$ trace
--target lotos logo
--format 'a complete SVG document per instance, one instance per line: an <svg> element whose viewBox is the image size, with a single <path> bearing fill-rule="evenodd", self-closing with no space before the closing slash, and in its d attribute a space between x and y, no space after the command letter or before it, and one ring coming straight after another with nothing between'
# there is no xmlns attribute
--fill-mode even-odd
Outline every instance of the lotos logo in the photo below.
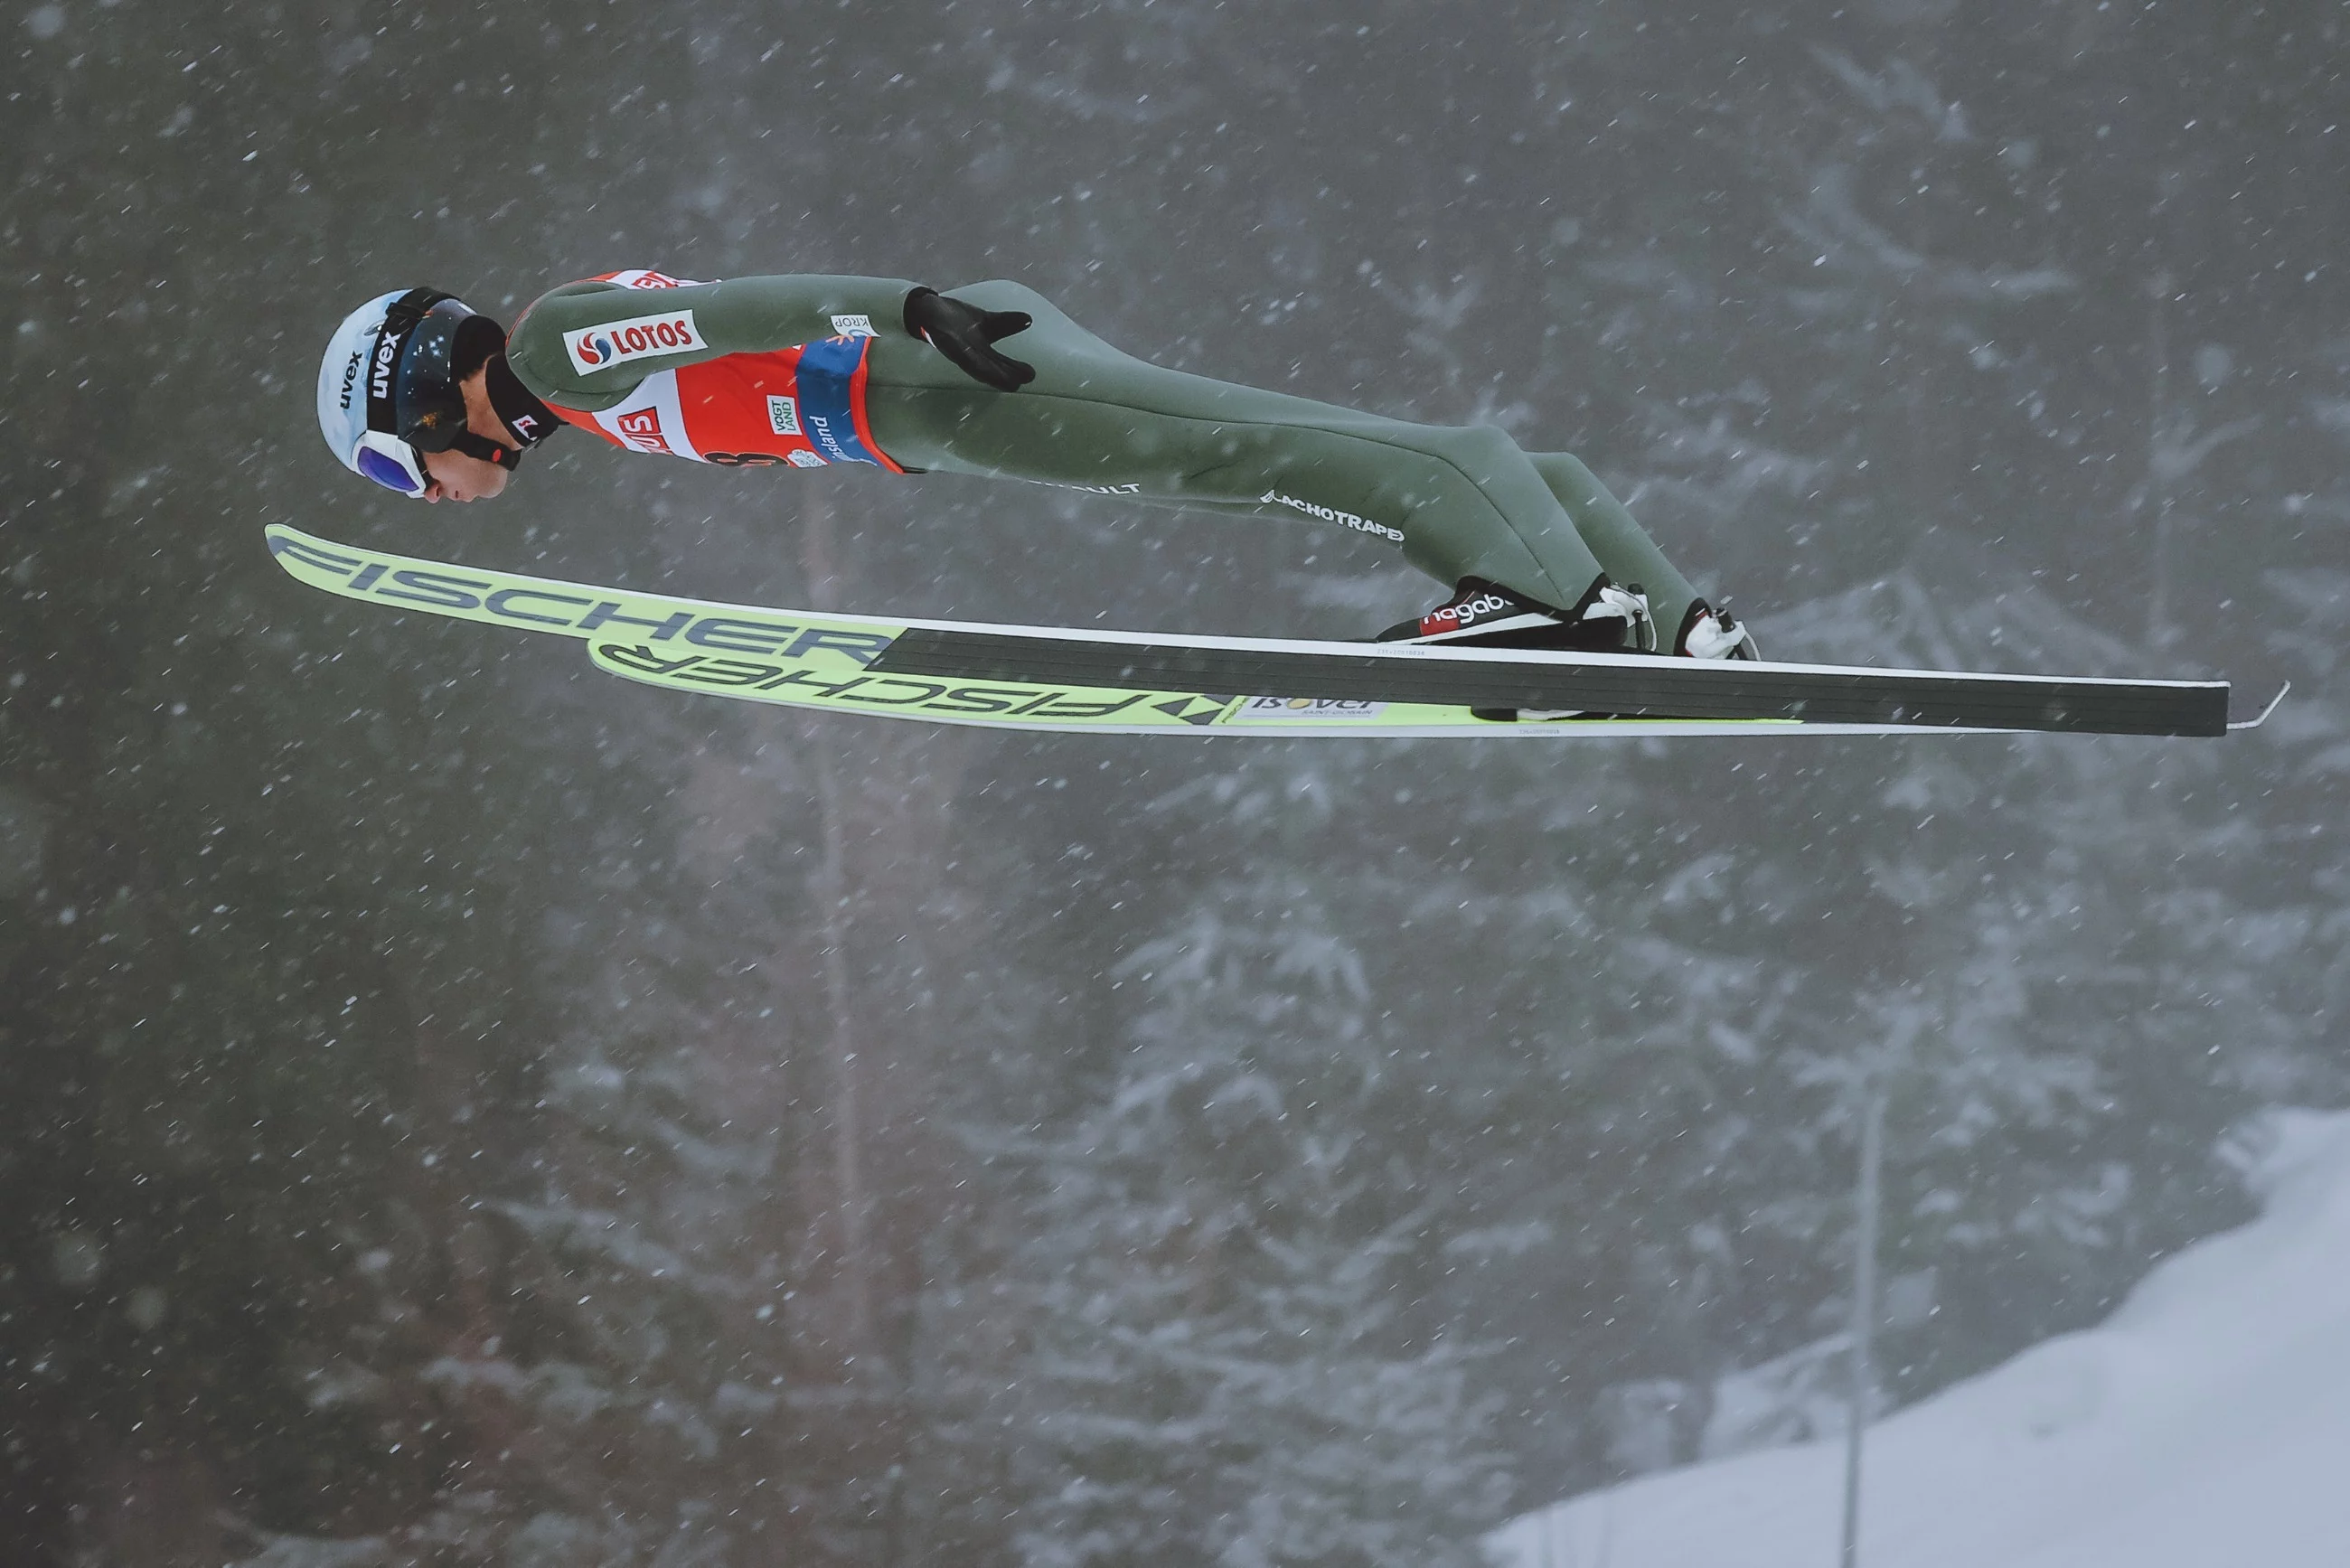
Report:
<svg viewBox="0 0 2350 1568"><path fill-rule="evenodd" d="M706 350L708 346L699 332L692 311L640 317L564 333L564 345L574 368L585 375L633 360L683 352Z"/></svg>
<svg viewBox="0 0 2350 1568"><path fill-rule="evenodd" d="M632 448L639 452L676 455L662 433L660 410L656 409L645 409L619 414L614 421L622 439Z"/></svg>

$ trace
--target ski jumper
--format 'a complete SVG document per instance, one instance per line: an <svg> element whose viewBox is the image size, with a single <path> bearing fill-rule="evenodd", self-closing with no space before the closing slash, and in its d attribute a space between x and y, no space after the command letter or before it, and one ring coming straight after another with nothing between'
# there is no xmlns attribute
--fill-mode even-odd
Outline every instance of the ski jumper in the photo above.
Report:
<svg viewBox="0 0 2350 1568"><path fill-rule="evenodd" d="M980 308L1029 312L1034 327L1001 341L1002 349L1035 366L1036 379L1015 392L983 387L902 324L910 281L811 275L761 276L696 285L652 272L622 272L555 289L530 306L511 334L506 358L519 379L566 421L625 448L729 465L865 463L889 470L987 475L1263 518L1305 515L1399 546L1406 560L1449 587L1476 576L1560 609L1578 612L1600 575L1646 587L1661 637L1680 625L1696 593L1606 488L1571 454L1524 452L1499 428L1427 426L1159 368L1112 348L1023 285L992 280L947 291Z"/></svg>

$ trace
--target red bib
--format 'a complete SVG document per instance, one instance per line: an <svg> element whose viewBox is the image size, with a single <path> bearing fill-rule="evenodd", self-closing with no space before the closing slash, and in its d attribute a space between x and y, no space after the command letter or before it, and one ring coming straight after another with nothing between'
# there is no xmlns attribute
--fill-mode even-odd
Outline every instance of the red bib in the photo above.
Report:
<svg viewBox="0 0 2350 1568"><path fill-rule="evenodd" d="M903 472L873 440L865 410L869 330L767 352L733 354L648 375L626 399L610 408L592 412L549 405L562 420L627 449L729 466L819 466L838 462L863 462ZM691 281L638 269L602 275L590 281L613 282L629 289L660 290L686 286ZM608 341L591 336L582 353L612 353Z"/></svg>

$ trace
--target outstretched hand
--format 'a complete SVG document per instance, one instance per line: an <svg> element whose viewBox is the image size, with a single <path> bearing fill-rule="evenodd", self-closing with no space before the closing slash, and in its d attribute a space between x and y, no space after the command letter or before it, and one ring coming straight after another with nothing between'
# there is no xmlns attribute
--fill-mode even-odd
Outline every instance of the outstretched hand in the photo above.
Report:
<svg viewBox="0 0 2350 1568"><path fill-rule="evenodd" d="M999 339L1024 331L1034 324L1026 312L984 310L927 287L916 287L906 297L903 311L906 331L932 346L973 379L1002 392L1014 391L1035 378L1033 366L998 351L992 346Z"/></svg>

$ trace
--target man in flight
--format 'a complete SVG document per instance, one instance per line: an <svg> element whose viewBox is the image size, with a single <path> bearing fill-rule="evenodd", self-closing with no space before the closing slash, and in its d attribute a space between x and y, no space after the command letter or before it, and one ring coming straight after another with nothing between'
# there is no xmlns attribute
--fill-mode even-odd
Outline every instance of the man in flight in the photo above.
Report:
<svg viewBox="0 0 2350 1568"><path fill-rule="evenodd" d="M511 333L452 296L423 288L379 296L342 321L321 362L317 407L327 442L344 465L397 492L428 501L487 499L503 493L523 453L567 423L628 450L731 466L868 464L893 472L980 474L1259 518L1300 514L1383 540L1453 592L1442 606L1379 634L1382 640L1755 659L1751 632L1702 600L1616 500L1573 455L1524 452L1499 428L1427 426L1162 369L1113 349L1025 286L996 280L942 293L899 280L796 274L701 283L630 270L560 286L530 306Z"/></svg>

